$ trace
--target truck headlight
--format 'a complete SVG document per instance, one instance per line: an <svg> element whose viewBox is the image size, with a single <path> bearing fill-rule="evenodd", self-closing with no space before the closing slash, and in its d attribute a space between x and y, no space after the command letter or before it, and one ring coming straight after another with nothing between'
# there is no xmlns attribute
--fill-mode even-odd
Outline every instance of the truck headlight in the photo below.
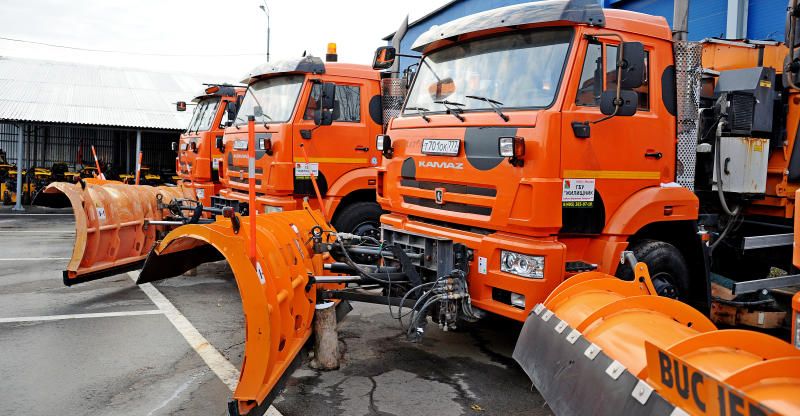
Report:
<svg viewBox="0 0 800 416"><path fill-rule="evenodd" d="M264 207L265 211L265 213L274 213L281 212L283 211L282 207L274 206L268 206L268 205Z"/></svg>
<svg viewBox="0 0 800 416"><path fill-rule="evenodd" d="M524 277L542 279L544 276L544 256L533 256L502 250L501 253L501 271Z"/></svg>

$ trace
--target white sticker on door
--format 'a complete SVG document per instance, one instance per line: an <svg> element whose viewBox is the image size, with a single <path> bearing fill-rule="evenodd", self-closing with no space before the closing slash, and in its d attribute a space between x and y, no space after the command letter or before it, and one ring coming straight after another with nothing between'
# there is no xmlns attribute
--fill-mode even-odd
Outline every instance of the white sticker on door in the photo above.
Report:
<svg viewBox="0 0 800 416"><path fill-rule="evenodd" d="M593 205L595 189L595 179L563 179L562 196L562 206L571 208L578 207L592 207Z"/></svg>
<svg viewBox="0 0 800 416"><path fill-rule="evenodd" d="M319 163L295 163L295 168L294 170L295 178L302 179L310 179L312 173L315 177L319 176Z"/></svg>
<svg viewBox="0 0 800 416"><path fill-rule="evenodd" d="M102 207L96 207L96 209L97 215L100 220L106 220L106 216L105 209Z"/></svg>

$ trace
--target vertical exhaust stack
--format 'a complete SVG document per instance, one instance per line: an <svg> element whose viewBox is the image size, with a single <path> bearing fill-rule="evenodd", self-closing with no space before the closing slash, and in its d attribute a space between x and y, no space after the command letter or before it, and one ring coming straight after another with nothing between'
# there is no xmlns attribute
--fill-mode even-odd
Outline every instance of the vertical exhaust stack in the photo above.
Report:
<svg viewBox="0 0 800 416"><path fill-rule="evenodd" d="M401 109L404 101L407 90L407 81L398 76L399 70L400 60L398 57L389 69L384 72L390 75L390 77L382 79L382 108L383 126L385 131L390 120L399 115ZM391 45L395 50L400 51L402 41L408 29L408 16L406 16L392 38Z"/></svg>
<svg viewBox="0 0 800 416"><path fill-rule="evenodd" d="M688 41L688 0L675 0L673 18L673 48L675 67L675 88L677 133L678 139L677 150L676 182L687 189L694 190L699 124L699 112L700 90L702 71L702 44Z"/></svg>
<svg viewBox="0 0 800 416"><path fill-rule="evenodd" d="M688 40L688 6L689 0L674 0L673 21L673 40L677 42L682 41L684 42Z"/></svg>

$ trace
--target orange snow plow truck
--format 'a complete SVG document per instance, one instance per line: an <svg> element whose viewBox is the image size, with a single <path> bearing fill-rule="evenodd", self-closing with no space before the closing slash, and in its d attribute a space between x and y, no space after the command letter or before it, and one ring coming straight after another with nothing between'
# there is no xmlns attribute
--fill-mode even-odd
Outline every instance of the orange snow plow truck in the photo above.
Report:
<svg viewBox="0 0 800 416"><path fill-rule="evenodd" d="M222 204L214 223L179 226L157 243L144 264L139 283L176 276L207 261L228 260L238 282L245 316L245 358L229 410L232 415L263 415L310 334L315 303L330 300L361 301L407 307L407 336L414 341L425 334L429 318L445 331L491 313L526 322L514 355L556 412L563 414L749 414L798 413L798 351L786 343L754 331L718 331L708 316L744 323L754 313L783 312L775 326L787 327L792 294L800 276L792 274L794 195L800 181L800 147L796 142L800 120L800 60L795 59L796 4L790 4L788 43L710 40L699 44L674 39L665 19L622 10L603 10L595 0L552 0L505 7L439 25L419 37L412 48L423 55L401 111L375 139L374 148L383 154L375 176L376 198L383 211L380 234L339 232L322 191L329 174L313 166L311 149L336 115L337 86L322 80L307 124L289 127L285 121L306 113L316 74L291 67L298 79L265 77L261 89L275 91L274 100L246 99L237 117L247 121L248 133L226 138L225 177L241 184L247 178L248 216L241 216L243 197ZM303 180L314 204L282 211L269 186L291 195ZM378 48L373 67L396 75L397 47ZM280 171L293 173L292 187L275 185L271 174ZM278 156L285 146L293 146L290 155Z"/></svg>
<svg viewBox="0 0 800 416"><path fill-rule="evenodd" d="M532 377L548 399L561 403L551 407L564 414L622 413L696 413L676 399L647 400L653 394L647 353L670 357L680 398L687 388L719 386L719 406L699 395L697 409L776 413L797 409L796 349L758 332L719 332L709 318L732 318L715 310L732 306L734 323L758 326L766 315L779 327L787 327L798 275L792 274L794 195L800 181L800 150L795 141L800 120L799 64L794 64L794 28L786 45L776 42L709 40L698 44L674 39L665 19L622 10L604 10L593 0L553 0L505 7L440 25L416 39L413 49L423 54L400 114L374 142L384 159L377 169L377 200L383 209L380 238L338 231L313 209L239 217L230 206L214 224L179 227L157 245L144 265L140 282L175 276L206 261L226 259L232 265L242 295L248 336L240 382L230 406L231 414L260 414L274 396L276 383L310 334L311 303L326 300L364 301L408 308L407 336L419 340L430 319L446 331L490 313L529 323L537 318L555 326L536 335L522 331L515 356ZM538 344L562 342L581 341L581 357L602 357L597 378L584 378L576 371L560 391L558 375L568 372L577 359L562 359L563 345L540 350ZM638 316L608 328L606 341L582 335L599 322L613 323L616 312L638 312ZM393 46L377 49L374 68L391 68L401 56ZM558 298L575 308L571 317L542 312ZM581 286L597 297L568 302L567 289ZM702 350L704 363L690 361L684 351ZM735 373L735 367L762 364L759 371ZM760 383L779 388L764 395L754 394ZM257 342L271 343L268 351L247 348ZM686 373L681 363L696 366L699 376ZM240 148L258 143L252 133ZM361 255L381 259L377 262L360 262ZM714 366L716 352L727 358ZM796 27L794 5L789 26ZM543 368L539 379L530 368ZM312 189L317 176L309 172ZM349 285L345 291L330 284Z"/></svg>
<svg viewBox="0 0 800 416"><path fill-rule="evenodd" d="M380 72L367 66L337 63L335 50L327 55L328 63L312 56L265 64L252 70L245 80L246 88L220 84L211 85L194 100L197 104L188 129L172 147L178 152L176 168L183 181L179 186L187 192L184 198L148 201L154 209L133 209L123 201L116 201L104 211L111 219L120 214L112 209L122 209L134 217L139 227L139 237L156 238L154 226L168 230L185 224L208 223L228 208L247 216L252 195L256 213L301 209L304 198L319 192L322 204L315 197L311 202L313 209L322 209L326 221L331 221L340 229L377 239L381 209L375 201L375 167L380 161L380 153L371 146L376 135L383 132L384 120L399 110L407 80L388 78L382 81ZM140 268L151 243L133 253L109 249L102 259L88 254L107 248L91 246L106 239L86 238L95 228L82 229L80 224L99 220L101 234L114 233L114 221L88 217L93 210L80 208L89 203L85 185L57 184L50 187L36 203L45 206L73 206L78 227L73 257L65 273L65 283L74 284ZM129 192L138 193L145 201L153 193L149 187L138 187L121 194L112 191L107 197L128 199ZM252 132L255 142L252 175L248 170L248 139ZM101 182L90 182L88 187L111 186ZM317 187L312 187L311 174L316 178ZM370 255L360 255L358 259L369 260ZM78 279L86 270L90 277ZM254 189L249 188L252 176Z"/></svg>
<svg viewBox="0 0 800 416"><path fill-rule="evenodd" d="M211 206L211 197L217 195L222 188L222 183L219 175L222 157L222 141L225 127L232 125L236 117L237 111L245 91L245 87L237 87L225 84L208 85L204 92L192 100L196 106L186 131L181 136L179 142L173 144L173 150L177 152L176 165L176 171L186 187L194 189L198 200L205 206ZM178 102L178 111L185 111L186 102Z"/></svg>
<svg viewBox="0 0 800 416"><path fill-rule="evenodd" d="M381 73L368 66L336 62L335 45L330 44L326 62L312 56L264 64L253 69L242 82L249 85L237 118L225 131L221 169L224 187L219 196L211 199L215 208L231 207L242 214L278 212L301 209L304 198L320 193L322 206L314 196L310 202L312 207L321 211L339 230L377 237L381 212L375 196L376 168L380 161L380 152L374 148L374 137L383 132L382 94ZM256 148L254 169L249 173L248 142L248 116L253 116ZM251 203L249 181L251 174L255 179L255 197ZM315 191L310 175L315 175L318 186ZM398 89L397 98L402 100L402 89Z"/></svg>

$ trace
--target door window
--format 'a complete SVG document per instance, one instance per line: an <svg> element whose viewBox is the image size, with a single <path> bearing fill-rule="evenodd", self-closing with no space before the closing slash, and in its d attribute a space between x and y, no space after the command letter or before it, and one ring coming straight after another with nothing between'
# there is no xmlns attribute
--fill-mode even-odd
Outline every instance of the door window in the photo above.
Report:
<svg viewBox="0 0 800 416"><path fill-rule="evenodd" d="M593 42L587 45L586 53L577 94L576 99L576 105L581 106L599 106L599 99L602 92L602 44Z"/></svg>
<svg viewBox="0 0 800 416"><path fill-rule="evenodd" d="M334 121L339 122L360 122L360 86L336 85L336 97L334 111ZM321 89L321 84L314 84L308 101L304 115L304 120L312 120L317 109L317 102Z"/></svg>
<svg viewBox="0 0 800 416"><path fill-rule="evenodd" d="M588 43L576 99L576 106L599 106L602 90L601 86L605 84L605 90L615 90L617 83L616 63L618 47L613 45L605 45L605 60L603 60L603 45L599 43ZM649 52L645 51L645 79L643 85L633 90L638 93L638 110L649 111Z"/></svg>

